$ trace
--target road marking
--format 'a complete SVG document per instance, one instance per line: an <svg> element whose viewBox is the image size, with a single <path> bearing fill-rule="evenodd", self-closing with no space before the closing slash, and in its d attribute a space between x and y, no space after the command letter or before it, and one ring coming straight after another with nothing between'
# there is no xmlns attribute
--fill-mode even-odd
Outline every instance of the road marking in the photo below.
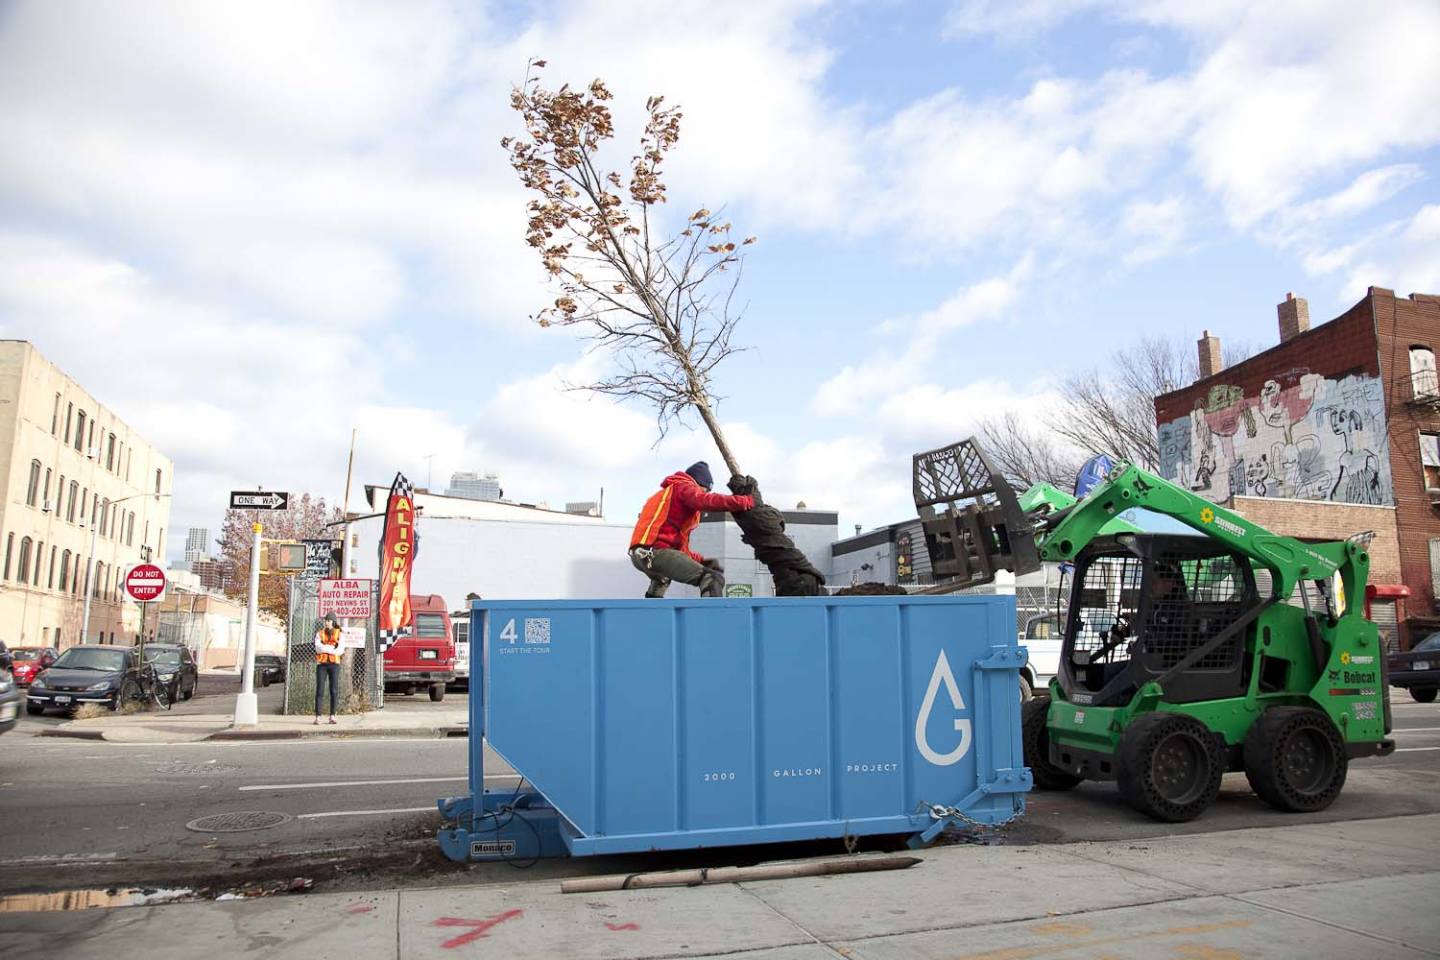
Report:
<svg viewBox="0 0 1440 960"><path fill-rule="evenodd" d="M463 776L393 779L360 780L296 783L289 784L251 785L238 787L239 791L285 790L376 785L449 782L466 781L469 777ZM483 777L485 781L498 780L519 780L519 774L491 775Z"/></svg>
<svg viewBox="0 0 1440 960"><path fill-rule="evenodd" d="M1417 733L1440 732L1440 727L1401 728L1393 729L1392 733L1396 734L1405 733Z"/></svg>
<svg viewBox="0 0 1440 960"><path fill-rule="evenodd" d="M44 855L0 860L0 866L18 866L42 864L53 865L79 865L112 861L119 859L119 853L108 853L104 854L80 854Z"/></svg>
<svg viewBox="0 0 1440 960"><path fill-rule="evenodd" d="M364 815L382 815L421 812L438 812L435 804L429 806L405 808L335 811L301 814L296 816L296 819L309 819Z"/></svg>
<svg viewBox="0 0 1440 960"><path fill-rule="evenodd" d="M1417 752L1423 752L1440 751L1440 747L1413 747L1411 748L1398 748L1394 753Z"/></svg>

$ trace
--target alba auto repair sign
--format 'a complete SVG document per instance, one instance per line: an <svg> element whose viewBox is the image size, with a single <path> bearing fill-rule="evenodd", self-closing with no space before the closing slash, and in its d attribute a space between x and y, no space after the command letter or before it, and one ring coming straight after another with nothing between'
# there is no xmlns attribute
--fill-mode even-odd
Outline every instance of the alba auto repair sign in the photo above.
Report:
<svg viewBox="0 0 1440 960"><path fill-rule="evenodd" d="M342 619L369 619L373 614L371 601L373 586L373 581L369 579L323 579L319 581L318 598L318 610L321 617L331 613Z"/></svg>

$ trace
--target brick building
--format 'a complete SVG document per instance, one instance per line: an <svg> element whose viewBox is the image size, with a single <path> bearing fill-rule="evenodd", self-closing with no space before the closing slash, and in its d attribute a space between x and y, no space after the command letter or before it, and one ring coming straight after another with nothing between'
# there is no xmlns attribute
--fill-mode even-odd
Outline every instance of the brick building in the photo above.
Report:
<svg viewBox="0 0 1440 960"><path fill-rule="evenodd" d="M1200 380L1155 400L1162 475L1277 532L1303 537L1338 538L1373 530L1371 583L1378 592L1373 614L1379 624L1395 618L1400 643L1406 647L1440 626L1440 387L1434 355L1440 348L1440 296L1420 294L1398 299L1392 291L1372 286L1363 300L1337 318L1311 329L1306 301L1289 295L1278 307L1280 344L1224 369L1218 339L1206 333L1199 342Z"/></svg>

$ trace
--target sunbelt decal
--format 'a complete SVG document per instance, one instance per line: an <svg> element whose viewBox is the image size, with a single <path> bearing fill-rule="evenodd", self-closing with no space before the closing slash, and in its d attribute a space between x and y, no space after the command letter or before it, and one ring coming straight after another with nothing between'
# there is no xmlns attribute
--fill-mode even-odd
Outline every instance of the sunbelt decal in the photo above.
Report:
<svg viewBox="0 0 1440 960"><path fill-rule="evenodd" d="M971 720L957 716L953 719L953 729L960 734L959 744L949 752L941 754L931 747L927 735L927 727L942 683L949 696L953 713L958 714L966 709L966 705L955 680L945 652L940 650L915 725L915 738L916 746L922 756L933 765L942 766L952 765L964 757L970 748L972 737Z"/></svg>
<svg viewBox="0 0 1440 960"><path fill-rule="evenodd" d="M1212 525L1234 536L1241 537L1247 535L1247 531L1242 527L1223 517L1217 515L1213 509L1206 507L1200 511L1200 520L1207 525Z"/></svg>

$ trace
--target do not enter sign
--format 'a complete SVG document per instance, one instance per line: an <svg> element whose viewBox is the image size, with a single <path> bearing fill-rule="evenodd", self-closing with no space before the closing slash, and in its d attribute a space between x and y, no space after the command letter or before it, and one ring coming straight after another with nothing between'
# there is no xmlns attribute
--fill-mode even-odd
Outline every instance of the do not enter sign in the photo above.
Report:
<svg viewBox="0 0 1440 960"><path fill-rule="evenodd" d="M132 568L126 576L124 583L125 592L133 600L140 602L154 601L163 597L167 581L162 568L152 564L141 564Z"/></svg>

